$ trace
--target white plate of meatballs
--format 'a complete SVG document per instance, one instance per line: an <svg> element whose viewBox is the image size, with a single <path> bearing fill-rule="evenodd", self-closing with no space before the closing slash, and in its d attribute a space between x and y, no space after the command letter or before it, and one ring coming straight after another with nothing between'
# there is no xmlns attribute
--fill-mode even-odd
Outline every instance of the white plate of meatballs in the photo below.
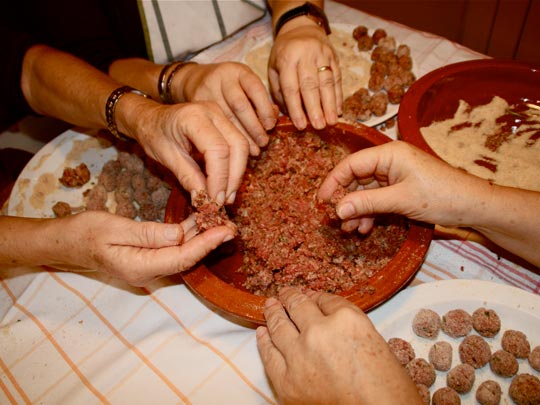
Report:
<svg viewBox="0 0 540 405"><path fill-rule="evenodd" d="M347 122L359 122L368 126L374 127L388 120L397 114L402 96L416 78L416 67L413 62L410 48L382 29L375 27L356 26L351 24L331 23L332 32L329 37L339 59L341 68L343 93L345 102L343 120ZM245 63L257 73L268 89L267 71L267 63L272 44L272 36L254 39L252 43L247 45L246 49L241 58L241 62Z"/></svg>
<svg viewBox="0 0 540 405"><path fill-rule="evenodd" d="M489 404L540 403L540 296L509 286L492 282L473 280L449 280L424 284L404 290L391 300L368 314L390 346L393 352L415 382L425 399L429 395L432 404Z"/></svg>
<svg viewBox="0 0 540 405"><path fill-rule="evenodd" d="M162 180L163 174L156 163L145 158L135 143L112 144L108 136L99 136L99 133L85 133L74 130L68 130L48 143L32 157L19 176L12 190L8 207L8 215L39 218L67 216L85 210L105 210L123 216L140 220L162 220L170 192L170 187Z"/></svg>

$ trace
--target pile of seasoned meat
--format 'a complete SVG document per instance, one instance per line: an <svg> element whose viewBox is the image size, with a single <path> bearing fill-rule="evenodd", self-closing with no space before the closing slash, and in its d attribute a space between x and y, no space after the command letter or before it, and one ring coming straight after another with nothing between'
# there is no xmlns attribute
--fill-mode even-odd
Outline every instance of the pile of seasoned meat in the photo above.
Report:
<svg viewBox="0 0 540 405"><path fill-rule="evenodd" d="M406 237L407 229L404 220L393 217L383 218L367 236L361 236L357 232L345 233L340 229L340 221L328 215L328 206L318 201L316 193L325 176L348 152L344 147L325 142L317 135L309 132L297 133L285 133L278 131L259 158L251 160L243 182L231 211L231 218L238 226L240 237L240 248L243 252L243 263L239 271L247 275L245 286L249 291L258 295L273 296L283 286L295 286L305 289L320 290L337 293L351 288L375 274L388 263L400 248Z"/></svg>
<svg viewBox="0 0 540 405"><path fill-rule="evenodd" d="M366 26L357 26L352 34L357 42L359 51L371 51L371 57L372 63L368 88L361 88L343 102L343 117L352 121L358 120L363 121L370 119L372 115L381 116L386 113L388 103L399 104L406 90L416 79L412 71L412 60L409 47L404 44L397 45L394 37L388 35L384 29L376 29L371 36Z"/></svg>

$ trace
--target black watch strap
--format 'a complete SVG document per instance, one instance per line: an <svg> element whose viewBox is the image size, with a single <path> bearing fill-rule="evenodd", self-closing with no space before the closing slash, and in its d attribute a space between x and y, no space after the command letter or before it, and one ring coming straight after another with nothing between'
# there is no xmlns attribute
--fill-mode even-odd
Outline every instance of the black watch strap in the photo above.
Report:
<svg viewBox="0 0 540 405"><path fill-rule="evenodd" d="M327 35L329 35L331 32L327 16L323 10L317 6L309 2L307 2L302 5L293 9L289 10L282 15L280 17L278 20L274 30L274 37L277 35L284 24L293 19L300 16L308 16L312 17L316 21L318 25L324 28Z"/></svg>

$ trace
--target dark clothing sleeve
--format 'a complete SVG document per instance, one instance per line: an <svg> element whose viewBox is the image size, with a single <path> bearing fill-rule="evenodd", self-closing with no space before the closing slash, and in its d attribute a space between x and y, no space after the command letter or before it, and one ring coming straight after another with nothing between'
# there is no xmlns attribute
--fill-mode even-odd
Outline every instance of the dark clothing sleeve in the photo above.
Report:
<svg viewBox="0 0 540 405"><path fill-rule="evenodd" d="M25 52L34 44L41 43L70 53L84 60L102 71L107 72L110 64L117 59L129 57L138 57L147 58L144 36L137 6L137 0L56 0L52 1L34 0L13 0L4 5L0 18L0 54L3 58L0 62L0 109L0 131L27 114L30 110L21 92L20 85L22 62Z"/></svg>

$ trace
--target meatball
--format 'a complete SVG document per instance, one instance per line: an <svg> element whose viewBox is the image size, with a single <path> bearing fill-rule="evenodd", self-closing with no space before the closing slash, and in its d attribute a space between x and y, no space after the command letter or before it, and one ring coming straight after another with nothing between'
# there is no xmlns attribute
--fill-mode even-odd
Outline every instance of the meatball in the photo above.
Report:
<svg viewBox="0 0 540 405"><path fill-rule="evenodd" d="M435 391L432 398L432 405L457 405L461 404L461 400L459 394L453 389L448 387L444 387Z"/></svg>
<svg viewBox="0 0 540 405"><path fill-rule="evenodd" d="M406 366L406 368L411 378L415 384L423 384L429 387L435 382L436 376L435 369L432 364L428 363L425 359L421 358L415 358L409 362Z"/></svg>
<svg viewBox="0 0 540 405"><path fill-rule="evenodd" d="M482 307L474 311L472 315L473 328L481 335L485 337L493 337L500 331L501 325L501 321L498 315L495 311L491 309L487 309Z"/></svg>
<svg viewBox="0 0 540 405"><path fill-rule="evenodd" d="M434 311L429 309L420 309L413 319L412 324L412 328L416 335L427 338L434 339L436 338L441 328L441 319L439 315Z"/></svg>
<svg viewBox="0 0 540 405"><path fill-rule="evenodd" d="M496 382L492 380L488 380L481 383L476 392L476 400L482 405L497 405L500 403L502 392L500 385Z"/></svg>
<svg viewBox="0 0 540 405"><path fill-rule="evenodd" d="M394 52L396 49L396 42L394 37L390 36L384 36L378 40L378 47L385 49L390 52Z"/></svg>
<svg viewBox="0 0 540 405"><path fill-rule="evenodd" d="M53 212L54 213L56 217L61 218L66 217L72 214L72 210L70 205L67 203L62 201L58 201L52 208Z"/></svg>
<svg viewBox="0 0 540 405"><path fill-rule="evenodd" d="M491 355L491 350L489 344L481 337L477 335L472 335L465 337L459 346L459 354L462 363L468 364L477 369L482 367L490 361Z"/></svg>
<svg viewBox="0 0 540 405"><path fill-rule="evenodd" d="M532 368L538 371L540 371L540 346L536 346L531 352L528 358L529 363Z"/></svg>
<svg viewBox="0 0 540 405"><path fill-rule="evenodd" d="M387 34L385 30L380 28L375 30L372 36L374 43L378 45L379 41L383 38L387 37Z"/></svg>
<svg viewBox="0 0 540 405"><path fill-rule="evenodd" d="M400 338L390 338L388 341L388 345L400 364L404 365L408 364L411 360L415 358L415 351L410 343Z"/></svg>
<svg viewBox="0 0 540 405"><path fill-rule="evenodd" d="M92 188L88 190L83 194L85 198L86 210L102 210L106 211L107 209L106 205L107 199L107 192L104 186L100 184L98 184Z"/></svg>
<svg viewBox="0 0 540 405"><path fill-rule="evenodd" d="M410 48L408 45L404 44L400 44L397 49L396 52L396 56L397 54L398 58L402 56L410 56L411 52Z"/></svg>
<svg viewBox="0 0 540 405"><path fill-rule="evenodd" d="M399 104L401 101L405 93L405 89L402 85L396 84L388 89L387 91L388 99L391 104Z"/></svg>
<svg viewBox="0 0 540 405"><path fill-rule="evenodd" d="M509 388L509 395L514 402L519 405L525 405L540 404L540 380L533 375L524 373L516 376L512 381Z"/></svg>
<svg viewBox="0 0 540 405"><path fill-rule="evenodd" d="M90 180L91 175L89 170L85 163L82 163L74 168L68 167L64 168L62 176L59 179L60 183L66 187L73 188L80 188Z"/></svg>
<svg viewBox="0 0 540 405"><path fill-rule="evenodd" d="M353 34L352 34L354 39L357 40L365 36L368 36L368 28L365 26L358 26L353 30Z"/></svg>
<svg viewBox="0 0 540 405"><path fill-rule="evenodd" d="M504 350L497 350L492 356L490 360L490 367L493 373L499 376L504 377L510 377L514 376L517 372L519 367L517 360L514 355Z"/></svg>
<svg viewBox="0 0 540 405"><path fill-rule="evenodd" d="M501 345L504 350L511 353L518 358L528 358L530 351L530 344L526 336L523 332L514 330L506 330L503 335L501 341Z"/></svg>
<svg viewBox="0 0 540 405"><path fill-rule="evenodd" d="M357 40L358 51L370 51L373 47L374 43L372 37L368 36L370 35L366 35L361 37Z"/></svg>
<svg viewBox="0 0 540 405"><path fill-rule="evenodd" d="M475 378L475 369L471 366L467 364L460 364L449 371L446 376L447 386L453 389L457 392L463 394L469 392L472 388L474 384Z"/></svg>
<svg viewBox="0 0 540 405"><path fill-rule="evenodd" d="M417 389L423 404L426 405L430 405L430 391L428 387L426 385L422 384L416 384Z"/></svg>
<svg viewBox="0 0 540 405"><path fill-rule="evenodd" d="M374 94L371 98L370 105L369 103L370 109L374 115L378 117L382 116L386 113L388 104L388 98L386 93L381 91Z"/></svg>
<svg viewBox="0 0 540 405"><path fill-rule="evenodd" d="M436 370L443 371L447 371L451 368L452 360L452 347L449 342L442 341L437 342L430 348L428 358L430 363L434 366Z"/></svg>
<svg viewBox="0 0 540 405"><path fill-rule="evenodd" d="M462 337L468 335L472 329L472 318L470 314L464 310L460 309L455 309L447 312L442 318L442 322L441 327L444 332L448 335L452 337Z"/></svg>

